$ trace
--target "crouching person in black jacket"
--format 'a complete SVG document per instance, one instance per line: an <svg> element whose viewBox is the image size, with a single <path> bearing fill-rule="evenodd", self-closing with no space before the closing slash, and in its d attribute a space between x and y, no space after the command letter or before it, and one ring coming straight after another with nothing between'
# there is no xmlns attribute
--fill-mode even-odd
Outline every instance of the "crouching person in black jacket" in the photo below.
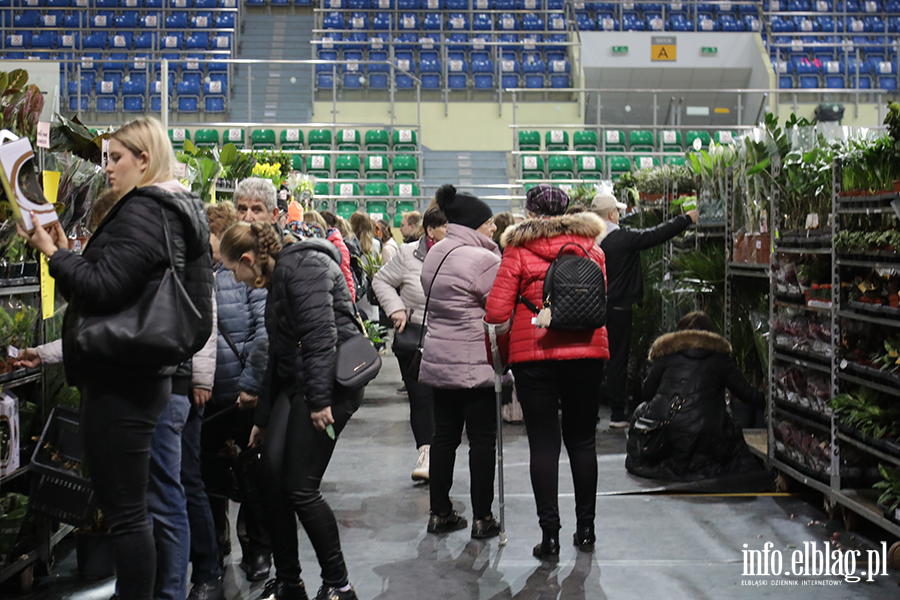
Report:
<svg viewBox="0 0 900 600"><path fill-rule="evenodd" d="M359 332L356 312L340 267L340 254L336 247L324 239L324 232L314 224L298 223L296 233L307 239L282 245L273 227L261 224L237 224L225 232L219 249L224 265L234 273L236 280L254 288L267 287L266 326L269 337L269 362L258 405L250 445L264 443L260 479L277 577L267 584L261 599L305 600L307 596L300 572L294 512L299 519L316 552L322 571L322 584L317 599L356 600L342 554L335 515L320 493L320 483L333 453L336 440L363 398L364 388L348 389L335 384L336 347Z"/></svg>

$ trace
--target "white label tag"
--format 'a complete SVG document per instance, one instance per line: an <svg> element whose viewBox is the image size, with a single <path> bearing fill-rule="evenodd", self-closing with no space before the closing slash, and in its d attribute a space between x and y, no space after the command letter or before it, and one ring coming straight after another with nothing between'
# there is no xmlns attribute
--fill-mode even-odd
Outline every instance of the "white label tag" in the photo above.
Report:
<svg viewBox="0 0 900 600"><path fill-rule="evenodd" d="M501 28L504 30L515 30L515 19L511 17L505 17L501 19Z"/></svg>
<svg viewBox="0 0 900 600"><path fill-rule="evenodd" d="M606 139L607 143L616 144L620 144L620 133L617 131L606 131Z"/></svg>
<svg viewBox="0 0 900 600"><path fill-rule="evenodd" d="M340 186L340 196L354 196L354 184L350 183L341 183Z"/></svg>
<svg viewBox="0 0 900 600"><path fill-rule="evenodd" d="M454 17L450 19L451 29L463 29L465 25L465 20L461 17Z"/></svg>
<svg viewBox="0 0 900 600"><path fill-rule="evenodd" d="M197 16L196 19L195 24L197 28L207 28L208 26L208 17L204 16Z"/></svg>
<svg viewBox="0 0 900 600"><path fill-rule="evenodd" d="M404 197L412 197L412 184L399 184L399 196Z"/></svg>
<svg viewBox="0 0 900 600"><path fill-rule="evenodd" d="M55 27L56 25L56 16L54 15L46 15L44 18L44 22L45 26L50 27Z"/></svg>
<svg viewBox="0 0 900 600"><path fill-rule="evenodd" d="M353 130L342 130L342 141L347 142L356 142L356 132Z"/></svg>
<svg viewBox="0 0 900 600"><path fill-rule="evenodd" d="M451 60L450 63L450 71L453 72L461 72L462 70L462 61L460 60Z"/></svg>
<svg viewBox="0 0 900 600"><path fill-rule="evenodd" d="M164 39L164 46L167 48L173 48L177 47L178 39L174 36L166 36Z"/></svg>
<svg viewBox="0 0 900 600"><path fill-rule="evenodd" d="M106 27L107 25L107 16L105 15L97 15L95 18L94 25L97 27Z"/></svg>
<svg viewBox="0 0 900 600"><path fill-rule="evenodd" d="M840 64L836 61L825 61L826 72L830 74L835 74L839 73L840 69Z"/></svg>
<svg viewBox="0 0 900 600"><path fill-rule="evenodd" d="M143 57L135 57L135 59L133 62L133 67L136 69L141 69L145 67L146 63L146 59Z"/></svg>
<svg viewBox="0 0 900 600"><path fill-rule="evenodd" d="M390 0L378 0L378 7L382 9L389 9L390 7Z"/></svg>
<svg viewBox="0 0 900 600"><path fill-rule="evenodd" d="M229 48L229 38L225 36L217 36L216 39L216 48Z"/></svg>
<svg viewBox="0 0 900 600"><path fill-rule="evenodd" d="M89 5L89 0L76 0L76 6L79 7L88 7Z"/></svg>
<svg viewBox="0 0 900 600"><path fill-rule="evenodd" d="M634 10L635 7L634 2L623 2L623 9L626 10Z"/></svg>
<svg viewBox="0 0 900 600"><path fill-rule="evenodd" d="M101 81L101 93L106 94L113 94L114 83L111 81Z"/></svg>
<svg viewBox="0 0 900 600"><path fill-rule="evenodd" d="M602 21L603 30L610 31L614 30L615 26L615 21L611 18L604 18Z"/></svg>
<svg viewBox="0 0 900 600"><path fill-rule="evenodd" d="M412 130L399 130L398 135L400 142L408 143L412 142Z"/></svg>
<svg viewBox="0 0 900 600"><path fill-rule="evenodd" d="M310 160L311 165L313 168L320 169L324 168L325 162L325 157L320 155L316 156L312 156Z"/></svg>
<svg viewBox="0 0 900 600"><path fill-rule="evenodd" d="M342 0L331 0L331 8L339 9L342 8Z"/></svg>
<svg viewBox="0 0 900 600"><path fill-rule="evenodd" d="M878 3L874 1L869 1L865 2L865 12L874 13L874 12L878 12Z"/></svg>
<svg viewBox="0 0 900 600"><path fill-rule="evenodd" d="M186 130L182 128L173 129L173 136L172 134L173 141L177 141L182 142L187 138L185 134Z"/></svg>
<svg viewBox="0 0 900 600"><path fill-rule="evenodd" d="M728 131L719 131L719 144L729 144L733 143L733 136L732 132Z"/></svg>
<svg viewBox="0 0 900 600"><path fill-rule="evenodd" d="M74 36L72 35L63 35L62 38L64 47L74 47Z"/></svg>
<svg viewBox="0 0 900 600"><path fill-rule="evenodd" d="M560 130L554 130L550 132L551 143L563 143L564 137L564 132ZM558 61L553 61L556 62Z"/></svg>
<svg viewBox="0 0 900 600"><path fill-rule="evenodd" d="M792 48L798 50L802 50L804 41L798 38L793 38L791 41Z"/></svg>
<svg viewBox="0 0 900 600"><path fill-rule="evenodd" d="M195 61L190 61L186 63L187 70L191 71L195 71L200 69L199 64L199 62Z"/></svg>
<svg viewBox="0 0 900 600"><path fill-rule="evenodd" d="M435 10L439 8L439 0L427 0L427 7L428 9Z"/></svg>
<svg viewBox="0 0 900 600"><path fill-rule="evenodd" d="M525 169L530 170L537 170L537 157L531 156L527 156L523 158L523 165Z"/></svg>
<svg viewBox="0 0 900 600"><path fill-rule="evenodd" d="M402 19L402 27L405 29L416 29L416 18L412 16L404 16Z"/></svg>
<svg viewBox="0 0 900 600"><path fill-rule="evenodd" d="M641 169L648 168L653 168L654 164L653 158L649 157L640 157L639 163Z"/></svg>
<svg viewBox="0 0 900 600"><path fill-rule="evenodd" d="M217 80L215 81L209 81L209 93L222 93L222 82Z"/></svg>
<svg viewBox="0 0 900 600"><path fill-rule="evenodd" d="M565 25L564 18L556 17L551 20L551 29L556 30L561 30L565 29Z"/></svg>
<svg viewBox="0 0 900 600"><path fill-rule="evenodd" d="M37 137L36 142L38 147L48 149L50 146L50 122L40 121L37 124Z"/></svg>
<svg viewBox="0 0 900 600"><path fill-rule="evenodd" d="M563 60L555 60L551 62L551 68L553 72L560 73L566 73L567 62Z"/></svg>
<svg viewBox="0 0 900 600"><path fill-rule="evenodd" d="M502 72L515 72L514 61L509 60L505 60L501 62L501 68Z"/></svg>
<svg viewBox="0 0 900 600"><path fill-rule="evenodd" d="M473 47L476 50L483 50L485 47L485 41L484 39L479 37L480 38L476 38L472 41Z"/></svg>
<svg viewBox="0 0 900 600"><path fill-rule="evenodd" d="M177 8L186 8L187 4L186 0L174 0L174 6Z"/></svg>
<svg viewBox="0 0 900 600"><path fill-rule="evenodd" d="M883 62L879 62L879 74L890 74L892 71L892 63L885 61L881 61Z"/></svg>
<svg viewBox="0 0 900 600"><path fill-rule="evenodd" d="M658 17L651 19L651 29L655 31L662 31L664 27L664 23L662 19Z"/></svg>
<svg viewBox="0 0 900 600"><path fill-rule="evenodd" d="M677 144L677 136L675 131L663 131L663 144Z"/></svg>
<svg viewBox="0 0 900 600"><path fill-rule="evenodd" d="M852 20L851 23L851 30L854 32L861 32L865 30L865 25L862 21L858 20Z"/></svg>
<svg viewBox="0 0 900 600"><path fill-rule="evenodd" d="M813 22L807 19L804 19L801 23L801 31L805 32L809 32L813 30Z"/></svg>
<svg viewBox="0 0 900 600"><path fill-rule="evenodd" d="M35 7L39 5L39 0L27 0L26 5L30 7Z"/></svg>
<svg viewBox="0 0 900 600"><path fill-rule="evenodd" d="M683 3L678 2L680 3L671 3L670 6L670 10L673 11L679 11L683 10Z"/></svg>
<svg viewBox="0 0 900 600"><path fill-rule="evenodd" d="M242 138L242 129L233 128L228 130L227 135L227 139L232 142L236 141L240 141Z"/></svg>
<svg viewBox="0 0 900 600"><path fill-rule="evenodd" d="M419 40L420 45L424 49L433 49L434 45L434 41L428 37L424 37Z"/></svg>
<svg viewBox="0 0 900 600"><path fill-rule="evenodd" d="M14 47L23 47L23 35L10 35L10 45Z"/></svg>
<svg viewBox="0 0 900 600"><path fill-rule="evenodd" d="M8 357L13 358L18 358L20 352L17 348L13 346L9 346L8 349Z"/></svg>
<svg viewBox="0 0 900 600"><path fill-rule="evenodd" d="M489 8L489 4L488 0L476 0L476 8L483 10L487 10Z"/></svg>
<svg viewBox="0 0 900 600"><path fill-rule="evenodd" d="M236 8L236 0L222 0L222 7L225 8Z"/></svg>
<svg viewBox="0 0 900 600"><path fill-rule="evenodd" d="M333 38L329 36L321 38L322 43L322 47L326 49L330 49L333 48Z"/></svg>
<svg viewBox="0 0 900 600"><path fill-rule="evenodd" d="M359 66L358 61L354 60L349 61L346 66L348 72L358 72L359 70Z"/></svg>
<svg viewBox="0 0 900 600"><path fill-rule="evenodd" d="M382 49L383 47L383 41L379 38L370 38L370 42L372 49Z"/></svg>
<svg viewBox="0 0 900 600"><path fill-rule="evenodd" d="M596 157L582 157L582 166L583 170L596 170Z"/></svg>
<svg viewBox="0 0 900 600"><path fill-rule="evenodd" d="M577 10L584 10L585 8L585 4L584 2L579 0L580 1L577 1L573 2L573 7Z"/></svg>
<svg viewBox="0 0 900 600"><path fill-rule="evenodd" d="M531 50L535 48L535 38L531 37L529 37L524 40L523 45L525 49Z"/></svg>
<svg viewBox="0 0 900 600"><path fill-rule="evenodd" d="M778 61L777 65L776 66L777 71L779 74L783 74L787 73L787 65L786 61Z"/></svg>
<svg viewBox="0 0 900 600"><path fill-rule="evenodd" d="M710 19L704 19L700 21L701 29L705 31L712 31L714 27L714 22Z"/></svg>
<svg viewBox="0 0 900 600"><path fill-rule="evenodd" d="M177 179L183 179L186 175L186 163L176 162L174 168L174 174Z"/></svg>
<svg viewBox="0 0 900 600"><path fill-rule="evenodd" d="M732 4L730 3L723 3L718 7L718 11L721 12L731 12L732 10Z"/></svg>
<svg viewBox="0 0 900 600"><path fill-rule="evenodd" d="M379 170L383 169L383 158L380 156L373 156L369 158L369 169L375 169Z"/></svg>
<svg viewBox="0 0 900 600"><path fill-rule="evenodd" d="M118 35L113 37L113 46L116 47L126 47L126 40L124 36L123 36Z"/></svg>
<svg viewBox="0 0 900 600"><path fill-rule="evenodd" d="M154 93L161 94L162 90L162 83L161 81L158 81L154 82L153 87Z"/></svg>
<svg viewBox="0 0 900 600"><path fill-rule="evenodd" d="M829 12L831 9L828 2L824 0L817 0L816 4L816 8L817 12Z"/></svg>
<svg viewBox="0 0 900 600"><path fill-rule="evenodd" d="M408 71L410 70L410 60L406 59L401 59L397 61L397 66L401 69Z"/></svg>
<svg viewBox="0 0 900 600"><path fill-rule="evenodd" d="M777 0L770 0L769 6L769 10L773 12L781 11L780 6L780 2Z"/></svg>
<svg viewBox="0 0 900 600"><path fill-rule="evenodd" d="M145 26L149 28L153 28L157 26L157 16L155 15L149 15L145 17Z"/></svg>
<svg viewBox="0 0 900 600"><path fill-rule="evenodd" d="M365 19L361 17L355 17L351 19L353 29L361 29L365 28Z"/></svg>
<svg viewBox="0 0 900 600"><path fill-rule="evenodd" d="M285 137L286 141L290 141L294 142L299 141L299 130L295 129L290 129L286 131Z"/></svg>
<svg viewBox="0 0 900 600"><path fill-rule="evenodd" d="M88 59L82 59L82 68L92 69L94 64L92 59L86 58Z"/></svg>
<svg viewBox="0 0 900 600"><path fill-rule="evenodd" d="M138 0L126 0L125 2L125 6L129 8L134 8L138 6Z"/></svg>
<svg viewBox="0 0 900 600"><path fill-rule="evenodd" d="M537 0L525 0L525 1L524 5L527 10L533 10L537 8Z"/></svg>

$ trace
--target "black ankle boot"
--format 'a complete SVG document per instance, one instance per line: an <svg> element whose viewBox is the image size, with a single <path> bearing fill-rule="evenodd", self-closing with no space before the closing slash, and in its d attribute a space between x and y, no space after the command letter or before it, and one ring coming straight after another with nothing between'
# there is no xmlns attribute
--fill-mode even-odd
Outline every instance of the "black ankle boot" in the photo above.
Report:
<svg viewBox="0 0 900 600"><path fill-rule="evenodd" d="M574 544L578 550L585 552L593 552L596 540L593 523L587 524L580 524L576 527L576 531L573 537L574 539Z"/></svg>
<svg viewBox="0 0 900 600"><path fill-rule="evenodd" d="M542 560L556 563L559 559L560 548L559 539L559 530L550 530L544 529L542 542L534 547L533 552L533 556Z"/></svg>

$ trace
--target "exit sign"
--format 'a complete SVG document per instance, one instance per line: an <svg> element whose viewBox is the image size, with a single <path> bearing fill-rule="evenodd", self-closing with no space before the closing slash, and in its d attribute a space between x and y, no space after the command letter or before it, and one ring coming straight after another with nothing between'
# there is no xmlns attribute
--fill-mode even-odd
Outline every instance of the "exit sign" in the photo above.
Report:
<svg viewBox="0 0 900 600"><path fill-rule="evenodd" d="M612 53L615 55L623 55L628 54L628 46L613 46L612 49Z"/></svg>
<svg viewBox="0 0 900 600"><path fill-rule="evenodd" d="M718 51L718 47L701 47L701 55L709 56L713 56L717 55Z"/></svg>

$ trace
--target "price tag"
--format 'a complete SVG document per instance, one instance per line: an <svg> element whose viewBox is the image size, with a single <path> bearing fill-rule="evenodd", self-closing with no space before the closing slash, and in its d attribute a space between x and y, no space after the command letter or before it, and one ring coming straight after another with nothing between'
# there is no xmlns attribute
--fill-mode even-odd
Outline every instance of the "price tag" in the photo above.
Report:
<svg viewBox="0 0 900 600"><path fill-rule="evenodd" d="M325 157L321 155L312 156L310 160L312 168L320 169L325 168Z"/></svg>
<svg viewBox="0 0 900 600"><path fill-rule="evenodd" d="M48 259L45 255L41 254L40 259L40 284L41 294L42 316L44 320L51 318L55 311L55 280L50 276Z"/></svg>
<svg viewBox="0 0 900 600"><path fill-rule="evenodd" d="M8 357L11 358L15 359L19 357L20 351L14 346L9 346L8 349Z"/></svg>
<svg viewBox="0 0 900 600"><path fill-rule="evenodd" d="M515 30L515 19L511 17L505 17L501 19L501 28L504 30Z"/></svg>
<svg viewBox="0 0 900 600"><path fill-rule="evenodd" d="M523 158L523 165L525 169L530 170L537 170L537 157L531 156L527 156Z"/></svg>
<svg viewBox="0 0 900 600"><path fill-rule="evenodd" d="M107 16L105 15L99 15L95 16L94 26L97 27L106 27L107 25Z"/></svg>
<svg viewBox="0 0 900 600"><path fill-rule="evenodd" d="M582 170L596 170L596 157L582 157Z"/></svg>
<svg viewBox="0 0 900 600"><path fill-rule="evenodd" d="M675 131L663 131L663 144L677 144L677 136Z"/></svg>
<svg viewBox="0 0 900 600"><path fill-rule="evenodd" d="M403 130L399 130L398 133L399 141L401 142L408 143L412 142L412 131L405 129Z"/></svg>
<svg viewBox="0 0 900 600"><path fill-rule="evenodd" d="M286 141L296 142L299 141L299 129L287 129L285 136Z"/></svg>
<svg viewBox="0 0 900 600"><path fill-rule="evenodd" d="M404 197L412 197L412 184L399 184L399 196Z"/></svg>
<svg viewBox="0 0 900 600"><path fill-rule="evenodd" d="M501 62L501 68L502 72L514 72L515 70L514 61L509 60L505 60Z"/></svg>
<svg viewBox="0 0 900 600"><path fill-rule="evenodd" d="M383 158L380 156L373 156L369 158L369 169L374 170L379 170L383 169Z"/></svg>
<svg viewBox="0 0 900 600"><path fill-rule="evenodd" d="M38 147L41 148L49 149L50 145L50 122L40 121L37 124L37 137L36 142Z"/></svg>
<svg viewBox="0 0 900 600"><path fill-rule="evenodd" d="M620 144L620 132L616 131L606 131L606 139L607 143L612 144Z"/></svg>
<svg viewBox="0 0 900 600"><path fill-rule="evenodd" d="M208 17L204 16L197 16L196 19L195 24L197 28L207 28L208 26Z"/></svg>
<svg viewBox="0 0 900 600"><path fill-rule="evenodd" d="M564 137L564 132L560 130L554 130L550 132L551 143L563 143Z"/></svg>
<svg viewBox="0 0 900 600"><path fill-rule="evenodd" d="M341 183L340 186L340 196L354 196L354 184L350 183Z"/></svg>
<svg viewBox="0 0 900 600"><path fill-rule="evenodd" d="M210 81L208 85L209 85L209 93L222 93L222 82L217 80L215 81Z"/></svg>
<svg viewBox="0 0 900 600"><path fill-rule="evenodd" d="M232 142L240 141L242 137L242 129L233 128L228 130L228 140Z"/></svg>

